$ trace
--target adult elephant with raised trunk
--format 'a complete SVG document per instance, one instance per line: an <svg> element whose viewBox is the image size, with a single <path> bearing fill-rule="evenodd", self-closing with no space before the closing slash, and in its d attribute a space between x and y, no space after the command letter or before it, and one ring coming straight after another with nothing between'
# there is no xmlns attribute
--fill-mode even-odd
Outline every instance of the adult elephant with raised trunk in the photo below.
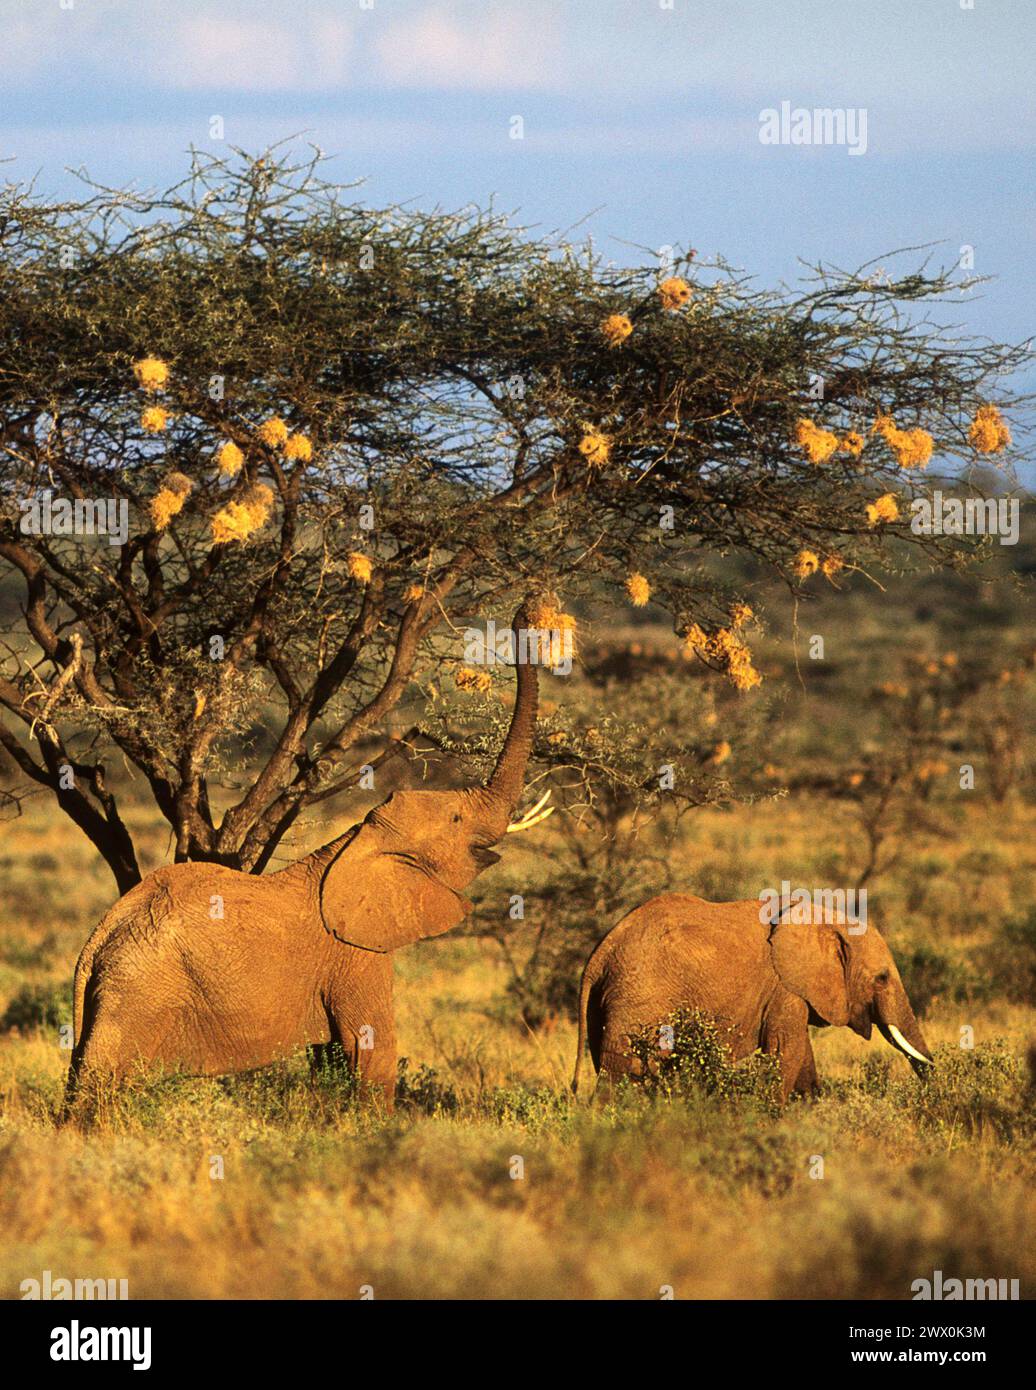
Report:
<svg viewBox="0 0 1036 1390"><path fill-rule="evenodd" d="M580 994L577 1055L572 1087L576 1092L585 1041L602 1079L639 1075L642 1062L629 1051L630 1036L656 1025L678 1010L694 1010L723 1028L735 1061L759 1049L778 1058L782 1095L814 1092L818 1083L808 1026L847 1026L868 1040L873 1026L922 1073L933 1062L889 948L877 930L869 925L858 935L840 922L798 925L786 920L762 921L759 899L715 904L690 895L670 894L656 897L628 914L595 948L584 970Z"/></svg>
<svg viewBox="0 0 1036 1390"><path fill-rule="evenodd" d="M305 1045L339 1044L364 1082L380 1088L391 1108L396 1072L391 951L416 940L440 935L458 924L472 906L462 892L482 870L500 858L491 848L509 830L526 828L549 814L540 803L517 823L510 823L523 789L537 714L537 672L516 639L516 695L512 720L493 773L484 784L459 791L396 791L345 834L280 872L259 877L205 862L161 867L124 896L93 931L78 960L74 985L75 1042L66 1097L69 1107L102 1079L120 1079L139 1064L188 1074L217 1075L263 1066ZM528 625L523 607L514 620L515 633Z"/></svg>

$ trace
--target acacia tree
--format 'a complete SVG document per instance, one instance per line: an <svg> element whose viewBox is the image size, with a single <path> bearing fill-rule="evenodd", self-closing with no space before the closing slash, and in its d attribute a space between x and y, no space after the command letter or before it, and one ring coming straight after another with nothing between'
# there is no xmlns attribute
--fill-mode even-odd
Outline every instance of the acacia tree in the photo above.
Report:
<svg viewBox="0 0 1036 1390"><path fill-rule="evenodd" d="M938 481L929 456L950 463L1004 450L1010 435L990 397L1012 406L1001 380L1028 352L961 339L903 308L965 287L941 272L817 271L798 291L761 292L721 261L700 265L690 250L662 266L614 267L586 249L535 237L490 209L447 214L371 208L321 177L320 160L236 154L227 160L195 155L188 179L160 196L88 186L81 201L49 203L24 186L7 186L0 205L0 590L9 620L0 668L0 743L25 777L48 790L103 854L123 891L140 878L136 853L104 769L114 752L142 774L175 835L175 854L260 872L301 811L347 787L402 700L425 695L432 677L461 658L458 631L490 614L506 619L518 594L542 592L563 627L561 605L653 602L695 654L747 691L758 682L749 651L751 605L715 579L707 558L736 551L795 585L903 560L903 540L935 561L958 558L955 540L910 534L908 502ZM126 503L127 534L90 539L45 522L41 495L88 503ZM451 745L476 758L491 753L503 715ZM609 748L596 748L592 775L608 778ZM541 739L540 757L565 761Z"/></svg>

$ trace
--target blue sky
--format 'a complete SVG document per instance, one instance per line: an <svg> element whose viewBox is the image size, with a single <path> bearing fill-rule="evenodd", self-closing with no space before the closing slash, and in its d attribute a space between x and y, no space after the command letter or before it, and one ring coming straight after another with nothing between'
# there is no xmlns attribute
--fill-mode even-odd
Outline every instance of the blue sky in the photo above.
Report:
<svg viewBox="0 0 1036 1390"><path fill-rule="evenodd" d="M1031 69L1036 43L1034 0L840 0L297 0L234 0L1 0L0 176L37 177L41 192L71 192L66 166L83 165L102 182L159 186L184 172L186 147L221 148L209 135L212 116L223 117L226 143L257 149L300 130L335 158L329 172L345 181L364 175L368 199L454 207L490 198L546 231L585 222L604 254L630 260L629 242L653 248L676 243L723 255L769 284L797 275L797 257L853 266L897 247L938 240L948 263L973 245L976 272L999 277L964 308L946 312L975 332L1017 341L1032 332L1036 126ZM759 112L787 100L802 107L866 108L867 153L855 157L843 146L769 146L759 143ZM524 122L524 139L510 138L515 115Z"/></svg>

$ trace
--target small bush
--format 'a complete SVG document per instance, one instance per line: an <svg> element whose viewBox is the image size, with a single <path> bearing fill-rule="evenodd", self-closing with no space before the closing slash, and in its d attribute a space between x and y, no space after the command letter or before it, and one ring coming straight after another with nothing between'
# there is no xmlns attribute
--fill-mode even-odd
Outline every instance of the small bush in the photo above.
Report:
<svg viewBox="0 0 1036 1390"><path fill-rule="evenodd" d="M323 1099L343 1107L353 1104L359 1098L361 1090L360 1076L352 1069L351 1061L341 1044L337 1041L308 1048L307 1055L310 1065L309 1084L318 1091Z"/></svg>
<svg viewBox="0 0 1036 1390"><path fill-rule="evenodd" d="M509 1125L516 1124L537 1130L571 1114L571 1100L568 1091L558 1091L546 1086L533 1086L516 1084L494 1088L485 1097L480 1111L492 1122Z"/></svg>
<svg viewBox="0 0 1036 1390"><path fill-rule="evenodd" d="M866 1095L879 1098L887 1095L892 1079L893 1058L886 1050L868 1052L861 1063L859 1079L848 1083L849 1087L858 1086Z"/></svg>
<svg viewBox="0 0 1036 1390"><path fill-rule="evenodd" d="M945 1044L934 1049L935 1066L918 1079L897 1078L889 1085L888 1094L893 1103L912 1113L919 1127L941 1134L965 1136L981 1134L990 1129L1003 1142L1032 1132L1033 1120L1026 1093L1028 1077L1023 1060L1000 1038L970 1049Z"/></svg>
<svg viewBox="0 0 1036 1390"><path fill-rule="evenodd" d="M631 1038L630 1053L638 1061L642 1083L648 1092L668 1098L714 1097L725 1101L754 1103L775 1114L780 1110L780 1073L777 1058L756 1052L739 1064L733 1061L727 1030L698 1010L677 1010L655 1026L643 1030ZM660 1045L660 1031L663 1027L672 1029L672 1048L663 1049Z"/></svg>
<svg viewBox="0 0 1036 1390"><path fill-rule="evenodd" d="M454 1088L447 1082L442 1081L434 1068L423 1063L412 1076L409 1070L409 1058L401 1057L398 1062L396 1094L396 1107L431 1115L453 1115L459 1110L460 1102Z"/></svg>
<svg viewBox="0 0 1036 1390"><path fill-rule="evenodd" d="M0 1018L0 1032L16 1030L23 1032L35 1029L57 1030L61 1025L72 1023L72 1012L70 992L67 985L52 983L24 986L10 1002Z"/></svg>

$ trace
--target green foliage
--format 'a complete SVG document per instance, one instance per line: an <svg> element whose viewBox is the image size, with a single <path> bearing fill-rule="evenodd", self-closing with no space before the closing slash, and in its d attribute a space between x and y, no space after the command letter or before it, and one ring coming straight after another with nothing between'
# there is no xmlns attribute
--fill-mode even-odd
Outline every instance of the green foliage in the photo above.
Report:
<svg viewBox="0 0 1036 1390"><path fill-rule="evenodd" d="M902 1077L891 1084L887 1093L894 1106L907 1109L920 1127L952 1140L955 1135L979 1135L990 1130L1003 1142L1035 1134L1029 1080L1023 1062L1002 1038L967 1048L942 1045L934 1049L935 1065L920 1079L909 1080Z"/></svg>
<svg viewBox="0 0 1036 1390"><path fill-rule="evenodd" d="M630 1052L637 1062L642 1085L648 1093L667 1099L677 1098L690 1101L702 1096L777 1113L780 1107L780 1071L776 1058L757 1052L738 1064L733 1061L727 1032L713 1020L697 1010L677 1010L654 1026L643 1030L630 1039ZM662 1048L659 1031L663 1027L672 1029L672 1047Z"/></svg>
<svg viewBox="0 0 1036 1390"><path fill-rule="evenodd" d="M535 1132L547 1130L565 1121L571 1115L572 1105L569 1093L545 1086L514 1084L493 1088L480 1098L479 1112L493 1123L509 1126L518 1125Z"/></svg>
<svg viewBox="0 0 1036 1390"><path fill-rule="evenodd" d="M336 1041L307 1049L310 1071L309 1081L320 1093L322 1100L333 1106L346 1106L356 1104L363 1094L360 1079L351 1066L351 1060L340 1043Z"/></svg>
<svg viewBox="0 0 1036 1390"><path fill-rule="evenodd" d="M399 1057L397 1069L396 1104L401 1111L412 1111L429 1115L451 1115L456 1113L460 1104L456 1091L452 1084L445 1080L428 1063L422 1063L411 1075L409 1058Z"/></svg>
<svg viewBox="0 0 1036 1390"><path fill-rule="evenodd" d="M34 1029L56 1030L63 1025L72 1023L72 1010L70 989L65 983L33 984L23 986L7 1006L0 1018L0 1033L16 1029L24 1032Z"/></svg>

